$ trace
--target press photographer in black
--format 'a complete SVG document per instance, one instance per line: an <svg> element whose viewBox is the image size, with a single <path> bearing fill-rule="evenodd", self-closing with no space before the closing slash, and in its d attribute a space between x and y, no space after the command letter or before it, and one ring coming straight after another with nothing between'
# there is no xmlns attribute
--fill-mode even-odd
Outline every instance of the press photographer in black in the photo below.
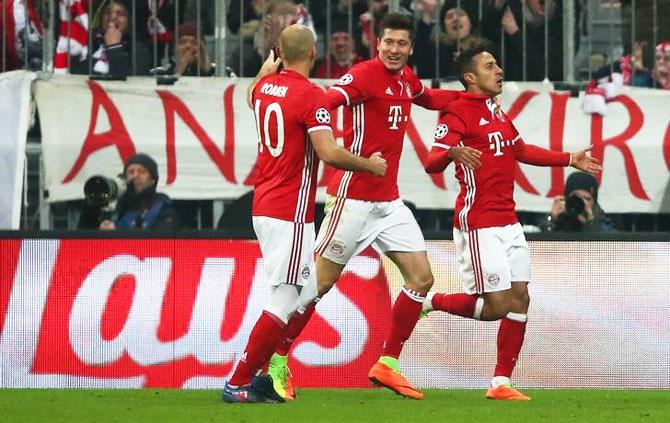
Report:
<svg viewBox="0 0 670 423"><path fill-rule="evenodd" d="M575 172L570 175L566 181L564 195L555 198L550 213L540 225L543 231L604 232L609 232L614 230L612 223L598 203L598 183L594 176L581 172Z"/></svg>
<svg viewBox="0 0 670 423"><path fill-rule="evenodd" d="M155 192L159 177L157 163L148 155L141 152L130 157L124 165L123 174L123 180L116 183L113 178L108 178L97 176L90 178L85 185L85 205L82 211L79 223L79 229L123 230L179 230L179 220L178 215L169 197L164 194ZM109 204L118 196L118 200L113 211L107 209Z"/></svg>

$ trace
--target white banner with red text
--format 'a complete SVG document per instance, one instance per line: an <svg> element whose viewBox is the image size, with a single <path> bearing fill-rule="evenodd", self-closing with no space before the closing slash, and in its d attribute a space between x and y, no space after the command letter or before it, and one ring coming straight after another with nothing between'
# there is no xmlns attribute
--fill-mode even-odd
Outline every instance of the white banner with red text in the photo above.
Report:
<svg viewBox="0 0 670 423"><path fill-rule="evenodd" d="M268 298L269 290L257 241L238 240L177 239L1 239L0 252L0 387L53 388L68 387L151 388L221 388L244 348L250 332ZM530 287L531 303L525 343L513 379L523 387L588 387L669 389L670 365L670 322L667 317L670 301L667 273L670 244L659 242L530 242L534 272ZM314 316L293 346L289 361L298 387L370 387L366 372L379 356L391 322L391 304L404 283L398 269L371 249L350 261L339 283L319 302ZM401 368L409 380L421 388L486 388L496 361L496 322L480 322L435 312L420 320L401 354ZM434 289L444 292L461 292L454 249L452 241L428 241L428 251L436 279Z"/></svg>
<svg viewBox="0 0 670 423"><path fill-rule="evenodd" d="M36 77L33 73L22 71L0 73L0 229L19 229L21 210L21 197L24 179L26 137L30 121L33 116L31 106L31 81Z"/></svg>
<svg viewBox="0 0 670 423"><path fill-rule="evenodd" d="M55 76L51 79L36 81L35 91L42 127L46 187L52 202L82 198L84 181L94 174L115 175L122 171L122 162L135 152L146 152L157 160L160 175L159 189L176 199L234 199L248 191L253 184L257 139L253 113L246 105L246 90L250 79L182 78L172 87L157 86L154 79L132 78L124 82L89 81L84 78ZM647 212L670 211L668 185L670 178L670 115L667 111L670 91L628 88L609 104L606 117L582 114L580 98L571 98L569 93L552 91L552 84L530 83L508 83L501 98L502 104L527 142L557 151L576 151L593 145L592 154L604 162L604 171L598 178L601 184L599 203L608 212ZM412 108L399 174L400 196L422 208L452 208L458 191L453 165L444 174L426 175L422 165L431 147L438 114L417 106ZM565 178L572 170L521 165L516 171L516 201L521 211L549 211L552 197L563 194ZM340 111L334 120L335 134L341 141L342 121ZM319 185L324 186L330 173L322 170ZM457 84L444 84L445 88L460 89ZM323 198L323 187L318 195Z"/></svg>

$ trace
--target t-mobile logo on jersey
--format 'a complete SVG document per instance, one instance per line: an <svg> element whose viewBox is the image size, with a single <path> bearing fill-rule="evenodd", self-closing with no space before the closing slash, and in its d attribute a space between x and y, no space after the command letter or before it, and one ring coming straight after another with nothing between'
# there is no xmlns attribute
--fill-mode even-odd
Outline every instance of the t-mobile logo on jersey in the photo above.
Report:
<svg viewBox="0 0 670 423"><path fill-rule="evenodd" d="M402 115L402 106L398 105L393 105L389 107L389 114L388 121L391 125L390 124L390 129L395 130L399 129L398 124L399 122L408 120L408 117Z"/></svg>
<svg viewBox="0 0 670 423"><path fill-rule="evenodd" d="M515 145L516 139L511 141L507 140L503 140L503 136L502 136L501 132L497 131L492 133L488 133L489 145L491 150L494 150L494 157L503 155L502 148L506 146Z"/></svg>

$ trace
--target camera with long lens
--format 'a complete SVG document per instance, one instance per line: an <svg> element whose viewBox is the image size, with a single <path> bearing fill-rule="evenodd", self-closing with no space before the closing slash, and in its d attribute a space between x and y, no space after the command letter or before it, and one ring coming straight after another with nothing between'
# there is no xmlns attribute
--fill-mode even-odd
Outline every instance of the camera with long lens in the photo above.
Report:
<svg viewBox="0 0 670 423"><path fill-rule="evenodd" d="M127 187L126 181L119 176L113 177L112 178L100 175L94 175L87 180L84 185L84 190L85 200L88 206L103 209L123 195Z"/></svg>
<svg viewBox="0 0 670 423"><path fill-rule="evenodd" d="M552 230L557 231L580 231L584 228L584 224L578 217L584 215L586 207L586 203L582 198L575 194L566 197L565 211L554 222Z"/></svg>
<svg viewBox="0 0 670 423"><path fill-rule="evenodd" d="M582 215L585 211L586 206L585 202L582 198L574 194L569 196L566 200L566 208L565 213L571 216L578 217L576 216Z"/></svg>

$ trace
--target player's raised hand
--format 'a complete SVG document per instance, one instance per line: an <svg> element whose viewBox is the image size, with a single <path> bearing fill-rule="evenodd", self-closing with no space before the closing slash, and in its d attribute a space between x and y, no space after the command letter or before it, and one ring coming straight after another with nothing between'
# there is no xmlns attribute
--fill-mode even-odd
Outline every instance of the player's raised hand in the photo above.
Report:
<svg viewBox="0 0 670 423"><path fill-rule="evenodd" d="M369 158L370 167L370 171L373 175L378 176L384 176L387 170L387 161L382 156L380 152L374 152Z"/></svg>
<svg viewBox="0 0 670 423"><path fill-rule="evenodd" d="M260 68L258 75L260 77L273 73L276 73L281 63L281 57L275 57L275 50L271 49L267 58Z"/></svg>
<svg viewBox="0 0 670 423"><path fill-rule="evenodd" d="M482 154L479 150L466 146L461 147L453 147L449 149L448 156L451 160L456 161L462 163L469 168L474 170L478 168L482 164L480 159Z"/></svg>
<svg viewBox="0 0 670 423"><path fill-rule="evenodd" d="M579 170L586 172L590 174L595 174L601 172L602 168L599 160L590 156L590 152L592 148L592 145L587 148L571 154L571 166Z"/></svg>

